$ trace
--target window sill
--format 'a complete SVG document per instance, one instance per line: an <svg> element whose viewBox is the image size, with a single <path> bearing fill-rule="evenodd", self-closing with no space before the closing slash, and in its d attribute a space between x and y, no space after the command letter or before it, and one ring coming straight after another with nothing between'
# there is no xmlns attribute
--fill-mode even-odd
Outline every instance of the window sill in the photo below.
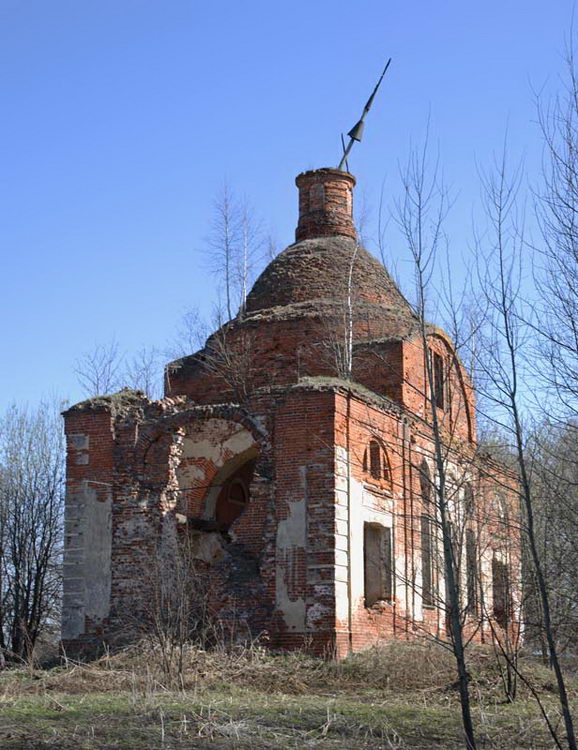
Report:
<svg viewBox="0 0 578 750"><path fill-rule="evenodd" d="M369 612L377 612L392 608L395 604L395 599L382 599L377 601L370 605L365 605L365 609Z"/></svg>
<svg viewBox="0 0 578 750"><path fill-rule="evenodd" d="M393 499L393 494L391 490L383 487L379 484L372 484L365 480L363 484L364 489L383 496L389 499Z"/></svg>

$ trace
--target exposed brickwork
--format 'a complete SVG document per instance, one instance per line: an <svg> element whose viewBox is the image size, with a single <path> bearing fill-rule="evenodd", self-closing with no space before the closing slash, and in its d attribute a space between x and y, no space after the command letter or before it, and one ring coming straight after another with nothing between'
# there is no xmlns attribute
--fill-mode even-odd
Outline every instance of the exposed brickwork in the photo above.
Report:
<svg viewBox="0 0 578 750"><path fill-rule="evenodd" d="M500 466L477 454L474 390L445 333L431 327L421 333L416 318L385 269L362 248L357 248L351 218L352 176L330 169L299 175L300 213L297 242L278 256L260 276L248 298L245 313L216 332L201 351L167 366L165 399L152 403L140 392L128 391L78 404L65 414L68 443L68 483L63 640L70 649L103 640L114 643L129 639L154 584L154 567L162 560L169 566L177 538L189 535L199 571L210 581L210 608L234 633L268 633L270 645L280 648L306 647L317 653L339 657L383 639L417 637L428 632L446 638L446 620L442 605L445 587L435 504L425 495L424 471L436 476L427 359L436 367L437 419L449 447L447 456L458 557L465 559L465 544L475 531L476 580L461 565L460 583L471 610L468 626L477 640L487 639L496 586L491 566L505 565L510 573L511 622L517 622L520 543L506 518L515 518L515 482ZM364 538L368 527L384 530L379 586L387 585L376 599L366 599L365 577L372 568L365 558ZM352 383L342 379L336 351L344 340L347 282L352 260L352 316L354 344ZM224 345L233 371L227 371L218 355ZM473 503L466 501L467 485L472 489Z"/></svg>
<svg viewBox="0 0 578 750"><path fill-rule="evenodd" d="M296 232L296 241L322 237L345 236L355 238L356 234L353 222L352 191L356 181L352 174L333 169L326 168L302 173L296 179L296 184L299 190L299 220Z"/></svg>

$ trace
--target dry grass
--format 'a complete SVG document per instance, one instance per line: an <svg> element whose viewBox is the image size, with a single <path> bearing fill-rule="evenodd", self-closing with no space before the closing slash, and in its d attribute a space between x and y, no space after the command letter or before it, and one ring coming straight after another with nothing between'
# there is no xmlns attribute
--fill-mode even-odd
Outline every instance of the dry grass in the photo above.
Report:
<svg viewBox="0 0 578 750"><path fill-rule="evenodd" d="M329 748L462 748L454 669L450 653L436 645L395 643L356 654L338 664L309 657L300 653L273 655L258 647L207 652L192 648L187 650L183 689L176 689L174 677L163 672L155 650L135 648L85 664L71 662L49 670L17 669L0 673L0 748L102 748L183 748L187 747L270 748L318 747ZM499 671L491 653L480 648L471 651L472 688L480 747L503 748L552 748L536 705L524 687L516 704L504 704ZM532 662L523 660L523 669L542 696L553 721L558 721L551 672ZM572 698L576 701L576 682L572 682Z"/></svg>

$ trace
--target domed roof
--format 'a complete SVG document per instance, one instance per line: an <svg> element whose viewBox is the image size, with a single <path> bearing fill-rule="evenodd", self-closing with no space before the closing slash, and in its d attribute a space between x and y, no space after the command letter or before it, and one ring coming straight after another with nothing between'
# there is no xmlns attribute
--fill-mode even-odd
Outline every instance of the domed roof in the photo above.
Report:
<svg viewBox="0 0 578 750"><path fill-rule="evenodd" d="M411 308L382 264L363 248L350 238L336 236L303 240L287 248L272 261L258 278L247 298L246 315L279 307L324 306L328 303L345 304L347 297L348 279L352 261L352 292L355 305L394 309L399 313L412 316Z"/></svg>

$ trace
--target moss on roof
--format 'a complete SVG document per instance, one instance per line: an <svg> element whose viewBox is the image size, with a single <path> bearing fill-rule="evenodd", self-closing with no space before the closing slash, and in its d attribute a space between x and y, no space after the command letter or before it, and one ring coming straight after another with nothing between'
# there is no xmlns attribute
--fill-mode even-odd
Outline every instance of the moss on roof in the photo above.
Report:
<svg viewBox="0 0 578 750"><path fill-rule="evenodd" d="M142 390L137 390L129 388L124 388L114 394L98 395L85 400L74 405L63 413L94 410L107 410L116 414L125 409L129 409L133 407L141 407L147 405L151 401Z"/></svg>

